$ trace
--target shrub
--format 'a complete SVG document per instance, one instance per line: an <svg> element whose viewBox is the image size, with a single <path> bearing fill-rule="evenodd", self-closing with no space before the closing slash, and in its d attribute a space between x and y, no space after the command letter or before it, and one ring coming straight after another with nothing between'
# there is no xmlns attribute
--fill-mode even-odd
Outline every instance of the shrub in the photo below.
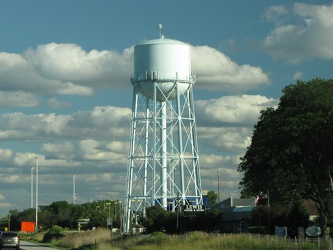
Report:
<svg viewBox="0 0 333 250"><path fill-rule="evenodd" d="M63 237L62 232L63 231L62 227L61 227L57 225L53 225L44 236L43 238L43 242L51 242L53 240L57 240L62 237Z"/></svg>
<svg viewBox="0 0 333 250"><path fill-rule="evenodd" d="M61 234L62 230L63 231L62 227L57 225L54 225L47 231L51 234Z"/></svg>

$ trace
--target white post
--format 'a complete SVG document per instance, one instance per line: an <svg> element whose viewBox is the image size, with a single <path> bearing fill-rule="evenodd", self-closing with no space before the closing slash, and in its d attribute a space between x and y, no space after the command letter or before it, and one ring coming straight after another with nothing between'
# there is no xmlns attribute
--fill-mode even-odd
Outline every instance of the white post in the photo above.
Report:
<svg viewBox="0 0 333 250"><path fill-rule="evenodd" d="M33 173L34 167L31 167L31 208L33 208Z"/></svg>
<svg viewBox="0 0 333 250"><path fill-rule="evenodd" d="M38 166L39 168L38 163L38 156L36 156L36 216L35 227L35 231L38 232L38 180L39 182L38 177L39 171Z"/></svg>
<svg viewBox="0 0 333 250"><path fill-rule="evenodd" d="M73 175L73 204L76 204L76 185L75 181L76 179L76 175Z"/></svg>

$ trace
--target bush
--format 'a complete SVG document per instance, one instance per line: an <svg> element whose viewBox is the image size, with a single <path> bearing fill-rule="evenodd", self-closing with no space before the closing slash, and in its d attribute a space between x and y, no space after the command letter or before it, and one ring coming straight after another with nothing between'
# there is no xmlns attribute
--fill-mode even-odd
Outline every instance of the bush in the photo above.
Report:
<svg viewBox="0 0 333 250"><path fill-rule="evenodd" d="M63 231L62 227L57 225L53 225L48 231L48 233L53 234L61 234L62 230Z"/></svg>
<svg viewBox="0 0 333 250"><path fill-rule="evenodd" d="M62 232L63 231L62 227L61 227L57 225L53 225L44 236L43 238L43 242L50 242L55 239L58 240L58 239L63 237Z"/></svg>

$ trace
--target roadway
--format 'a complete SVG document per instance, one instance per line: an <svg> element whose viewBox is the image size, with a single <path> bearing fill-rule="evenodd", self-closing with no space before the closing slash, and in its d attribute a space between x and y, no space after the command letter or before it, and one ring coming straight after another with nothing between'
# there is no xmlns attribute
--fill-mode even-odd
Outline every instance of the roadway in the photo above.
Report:
<svg viewBox="0 0 333 250"><path fill-rule="evenodd" d="M25 241L21 240L20 243L20 250L57 250L57 249L44 246L40 245L39 245ZM8 249L10 249L9 247ZM13 247L12 249L14 249Z"/></svg>

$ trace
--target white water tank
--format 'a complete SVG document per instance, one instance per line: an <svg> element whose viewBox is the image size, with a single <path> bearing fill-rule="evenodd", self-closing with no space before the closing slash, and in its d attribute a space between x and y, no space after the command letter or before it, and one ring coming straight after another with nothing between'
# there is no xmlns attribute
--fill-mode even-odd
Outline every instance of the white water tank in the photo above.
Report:
<svg viewBox="0 0 333 250"><path fill-rule="evenodd" d="M134 47L134 72L131 79L132 83L138 83L140 93L150 99L154 99L154 84L157 84L158 88L156 92L156 100L162 101L175 99L177 95L175 85L177 82L179 85L179 94L184 93L189 87L189 85L195 83L195 78L191 73L191 49L189 45L185 43L176 40L160 38L144 42Z"/></svg>

